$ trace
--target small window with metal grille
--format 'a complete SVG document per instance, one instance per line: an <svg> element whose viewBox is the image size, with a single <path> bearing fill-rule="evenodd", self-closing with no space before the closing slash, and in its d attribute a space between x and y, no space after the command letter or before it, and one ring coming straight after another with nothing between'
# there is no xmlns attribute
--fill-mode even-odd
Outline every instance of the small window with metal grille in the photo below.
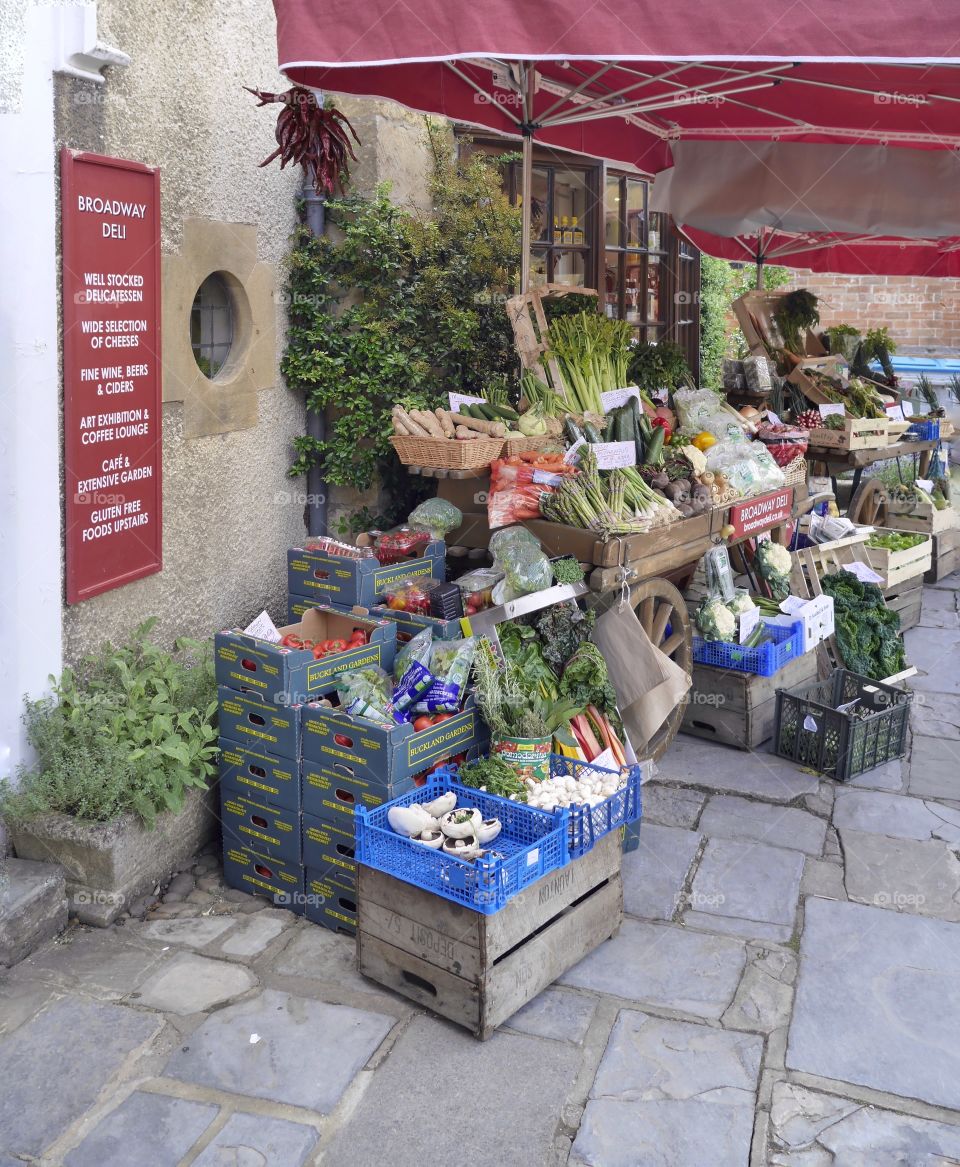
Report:
<svg viewBox="0 0 960 1167"><path fill-rule="evenodd" d="M196 362L201 372L209 379L215 379L227 362L233 344L234 334L234 316L232 296L226 282L219 273L213 273L204 280L197 291L191 310L190 323L191 344Z"/></svg>

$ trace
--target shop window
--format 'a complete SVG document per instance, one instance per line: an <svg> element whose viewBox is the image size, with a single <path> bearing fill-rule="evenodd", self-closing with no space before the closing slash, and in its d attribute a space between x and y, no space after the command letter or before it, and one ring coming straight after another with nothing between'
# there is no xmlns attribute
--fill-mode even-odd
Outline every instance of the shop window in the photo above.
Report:
<svg viewBox="0 0 960 1167"><path fill-rule="evenodd" d="M208 379L213 380L221 371L229 358L234 338L234 313L232 296L225 280L219 273L213 273L202 282L195 295L190 314L190 337L194 358L200 370Z"/></svg>
<svg viewBox="0 0 960 1167"><path fill-rule="evenodd" d="M531 197L531 285L552 283L574 287L593 287L595 267L596 169L538 163L533 169ZM506 178L509 197L519 205L521 195L522 175L519 163L509 163Z"/></svg>
<svg viewBox="0 0 960 1167"><path fill-rule="evenodd" d="M607 175L604 202L605 252L603 299L605 311L609 317L627 320L633 325L638 339L654 341L661 335L666 323L664 285L663 216L648 210L648 186L645 181L627 176Z"/></svg>

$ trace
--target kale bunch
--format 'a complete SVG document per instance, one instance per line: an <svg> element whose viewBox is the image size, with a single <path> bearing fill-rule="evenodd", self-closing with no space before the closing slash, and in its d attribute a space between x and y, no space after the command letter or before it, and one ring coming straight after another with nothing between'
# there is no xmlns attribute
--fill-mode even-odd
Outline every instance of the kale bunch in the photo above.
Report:
<svg viewBox="0 0 960 1167"><path fill-rule="evenodd" d="M572 600L565 603L554 605L544 610L536 620L536 630L540 637L543 655L558 677L562 675L565 666L581 645L588 640L595 622L595 614L591 611L587 612L581 611L576 602Z"/></svg>
<svg viewBox="0 0 960 1167"><path fill-rule="evenodd" d="M561 694L580 706L593 705L605 714L617 716L617 695L609 679L606 661L598 648L592 642L586 641L579 646L564 668L560 686Z"/></svg>
<svg viewBox="0 0 960 1167"><path fill-rule="evenodd" d="M840 571L821 579L822 592L834 598L836 639L845 668L871 679L880 680L903 670L906 666L899 615L886 607L882 593L876 585L864 583L850 572Z"/></svg>

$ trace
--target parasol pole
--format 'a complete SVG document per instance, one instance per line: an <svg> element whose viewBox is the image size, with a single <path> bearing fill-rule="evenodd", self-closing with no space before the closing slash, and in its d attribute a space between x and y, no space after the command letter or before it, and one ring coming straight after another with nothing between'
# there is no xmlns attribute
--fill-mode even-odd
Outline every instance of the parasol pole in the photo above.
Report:
<svg viewBox="0 0 960 1167"><path fill-rule="evenodd" d="M520 65L521 71L520 81L523 116L521 126L522 136L521 226L521 268L520 293L529 291L530 275L531 215L533 144L533 136L536 126L533 122L533 95L535 72L528 61Z"/></svg>

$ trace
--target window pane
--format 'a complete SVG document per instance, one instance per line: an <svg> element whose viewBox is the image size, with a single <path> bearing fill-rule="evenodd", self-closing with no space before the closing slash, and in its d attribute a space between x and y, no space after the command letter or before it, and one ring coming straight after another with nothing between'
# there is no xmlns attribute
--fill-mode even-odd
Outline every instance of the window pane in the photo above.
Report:
<svg viewBox="0 0 960 1167"><path fill-rule="evenodd" d="M584 233L587 225L590 196L586 173L557 169L554 173L554 204L552 212L555 221L559 220L559 225L562 236L559 242L568 245L582 245L589 242Z"/></svg>
<svg viewBox="0 0 960 1167"><path fill-rule="evenodd" d="M643 257L635 254L626 254L625 259L625 287L624 318L632 323L639 323L645 319L643 311L644 304L643 293Z"/></svg>
<svg viewBox="0 0 960 1167"><path fill-rule="evenodd" d="M620 253L613 251L605 251L604 299L604 309L607 316L613 318L618 318L620 309Z"/></svg>
<svg viewBox="0 0 960 1167"><path fill-rule="evenodd" d="M647 311L646 318L651 321L658 321L662 319L661 312L661 279L662 269L659 256L650 256L647 262Z"/></svg>
<svg viewBox="0 0 960 1167"><path fill-rule="evenodd" d="M627 193L626 221L627 235L626 247L645 247L644 228L646 186L645 182L627 179Z"/></svg>
<svg viewBox="0 0 960 1167"><path fill-rule="evenodd" d="M549 242L550 221L548 190L548 174L545 169L534 167L532 171L531 214L531 240ZM518 166L517 171L518 189L523 176Z"/></svg>
<svg viewBox="0 0 960 1167"><path fill-rule="evenodd" d="M548 282L547 252L543 250L531 251L530 262L530 287L536 287Z"/></svg>
<svg viewBox="0 0 960 1167"><path fill-rule="evenodd" d="M649 249L653 251L662 249L664 245L663 240L664 239L663 230L662 213L656 212L652 212L649 217L649 224L648 245Z"/></svg>
<svg viewBox="0 0 960 1167"><path fill-rule="evenodd" d="M196 293L191 310L190 323L191 345L197 365L206 377L213 378L220 372L227 360L233 343L233 301L228 287L220 274L214 272L203 281Z"/></svg>
<svg viewBox="0 0 960 1167"><path fill-rule="evenodd" d="M575 251L561 251L555 250L553 254L554 262L554 269L553 282L573 287L585 286L586 273L586 258L583 252Z"/></svg>
<svg viewBox="0 0 960 1167"><path fill-rule="evenodd" d="M621 182L619 178L608 177L606 181L605 194L605 245L609 247L616 247L621 246L620 231L620 214Z"/></svg>

